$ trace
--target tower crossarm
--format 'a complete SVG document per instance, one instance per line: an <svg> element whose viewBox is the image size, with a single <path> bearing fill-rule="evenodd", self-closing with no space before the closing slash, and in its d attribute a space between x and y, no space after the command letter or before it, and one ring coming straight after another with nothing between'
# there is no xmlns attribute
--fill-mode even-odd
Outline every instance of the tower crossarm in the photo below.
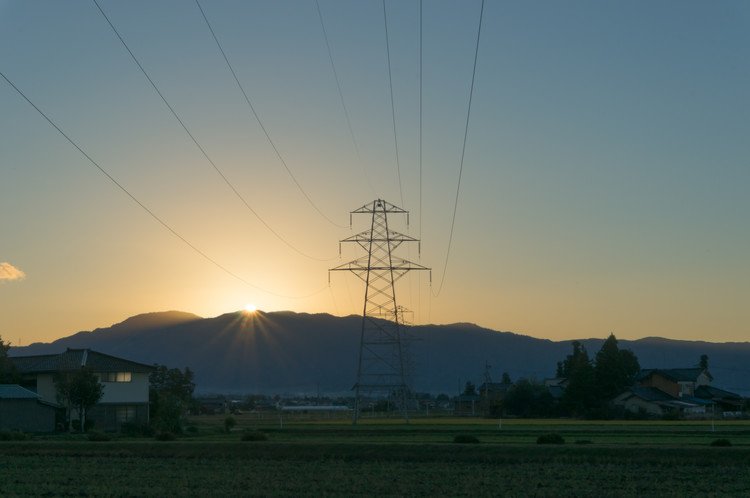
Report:
<svg viewBox="0 0 750 498"><path fill-rule="evenodd" d="M329 271L367 271L368 269L371 271L388 271L392 270L405 271L411 271L415 270L430 271L431 268L400 258L392 257L392 265L372 265L368 266L368 262L367 258L359 258L329 269Z"/></svg>
<svg viewBox="0 0 750 498"><path fill-rule="evenodd" d="M352 214L372 214L376 212L379 213L386 213L407 214L410 212L381 199L378 199L350 212Z"/></svg>
<svg viewBox="0 0 750 498"><path fill-rule="evenodd" d="M372 242L418 242L421 240L410 236L395 231L389 230L387 237L377 236L373 237L370 230L367 230L341 240L339 242L355 242L360 243L373 241Z"/></svg>

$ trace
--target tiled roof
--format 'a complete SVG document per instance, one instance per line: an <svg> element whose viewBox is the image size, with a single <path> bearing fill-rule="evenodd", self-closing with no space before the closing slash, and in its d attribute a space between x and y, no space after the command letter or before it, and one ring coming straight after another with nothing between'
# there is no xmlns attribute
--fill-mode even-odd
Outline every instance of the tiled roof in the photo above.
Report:
<svg viewBox="0 0 750 498"><path fill-rule="evenodd" d="M20 386L15 384L0 384L0 399L38 399L40 396L36 393Z"/></svg>
<svg viewBox="0 0 750 498"><path fill-rule="evenodd" d="M659 402L660 401L671 401L677 399L670 395L656 388L652 387L634 387L630 389L633 394L647 401Z"/></svg>
<svg viewBox="0 0 750 498"><path fill-rule="evenodd" d="M695 396L700 398L711 399L716 398L731 399L742 400L742 397L738 394L723 390L715 387L709 386L699 386L695 391Z"/></svg>
<svg viewBox="0 0 750 498"><path fill-rule="evenodd" d="M10 357L11 361L19 373L39 373L76 370L84 366L98 372L114 372L123 371L148 373L154 370L152 366L128 360L86 349L69 349L64 352L56 355L45 355Z"/></svg>
<svg viewBox="0 0 750 498"><path fill-rule="evenodd" d="M712 379L712 376L702 368L697 367L695 368L660 369L644 369L638 374L637 379L642 380L647 378L653 374L657 373L676 382L695 382L701 374L705 371L709 378Z"/></svg>

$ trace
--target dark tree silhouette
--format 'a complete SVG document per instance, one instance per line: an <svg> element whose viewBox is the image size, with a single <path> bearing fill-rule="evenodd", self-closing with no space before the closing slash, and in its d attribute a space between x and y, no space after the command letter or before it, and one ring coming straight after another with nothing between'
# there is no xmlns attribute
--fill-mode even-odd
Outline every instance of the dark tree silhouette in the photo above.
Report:
<svg viewBox="0 0 750 498"><path fill-rule="evenodd" d="M79 419L81 432L85 431L86 423L86 416L88 409L95 405L103 396L103 387L98 378L89 368L82 368L72 373L60 373L56 374L54 380L56 387L58 400L67 407L69 429L71 422L71 412L73 407L77 410Z"/></svg>
<svg viewBox="0 0 750 498"><path fill-rule="evenodd" d="M17 377L13 365L8 356L8 352L10 348L10 344L3 341L0 335L0 384L7 383L17 383Z"/></svg>
<svg viewBox="0 0 750 498"><path fill-rule="evenodd" d="M595 375L594 368L585 348L579 341L572 341L573 351L562 363L561 373L568 379L568 385L561 400L562 406L573 415L581 416L587 414L596 403L598 398L595 386Z"/></svg>
<svg viewBox="0 0 750 498"><path fill-rule="evenodd" d="M699 367L703 369L707 369L708 367L708 362L709 358L707 354L702 354L700 357Z"/></svg>
<svg viewBox="0 0 750 498"><path fill-rule="evenodd" d="M477 393L476 388L474 383L470 381L467 381L464 390L463 395L477 395Z"/></svg>
<svg viewBox="0 0 750 498"><path fill-rule="evenodd" d="M505 411L513 415L526 418L533 417L551 417L554 413L554 399L544 385L528 379L519 379L508 391L503 401L503 407Z"/></svg>
<svg viewBox="0 0 750 498"><path fill-rule="evenodd" d="M640 370L640 365L635 355L629 350L620 350L615 336L611 333L596 356L595 373L595 378L598 396L602 402L606 403L619 394L634 382L635 377Z"/></svg>
<svg viewBox="0 0 750 498"><path fill-rule="evenodd" d="M149 394L153 424L157 429L174 433L182 433L182 421L192 402L192 396L195 388L194 375L190 368L185 368L184 372L176 368L170 369L163 365L156 365L155 369L150 376L150 387Z"/></svg>
<svg viewBox="0 0 750 498"><path fill-rule="evenodd" d="M512 381L510 375L507 373L509 372L503 372L501 382L504 385L508 386L512 384Z"/></svg>

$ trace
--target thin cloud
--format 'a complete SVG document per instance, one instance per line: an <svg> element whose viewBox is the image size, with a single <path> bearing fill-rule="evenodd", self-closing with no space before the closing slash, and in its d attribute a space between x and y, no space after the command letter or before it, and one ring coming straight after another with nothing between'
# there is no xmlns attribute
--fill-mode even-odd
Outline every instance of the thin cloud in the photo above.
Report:
<svg viewBox="0 0 750 498"><path fill-rule="evenodd" d="M25 278L26 274L21 270L17 268L11 264L7 262L0 262L0 282L5 281L11 281L20 280Z"/></svg>

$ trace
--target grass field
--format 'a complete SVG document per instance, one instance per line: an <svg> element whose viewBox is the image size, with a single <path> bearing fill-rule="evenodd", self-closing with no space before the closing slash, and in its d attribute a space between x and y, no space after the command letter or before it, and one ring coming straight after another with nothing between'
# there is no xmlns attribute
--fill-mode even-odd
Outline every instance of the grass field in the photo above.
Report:
<svg viewBox="0 0 750 498"><path fill-rule="evenodd" d="M173 442L160 442L145 438L124 438L101 443L63 436L0 443L0 496L33 495L101 496L248 495L327 496L381 495L514 496L750 496L750 423L716 423L714 433L709 422L654 422L504 421L473 419L416 419L408 426L394 420L372 420L355 427L344 421L296 421L260 420L240 415L236 430L229 434L219 432L224 417L197 417L191 420L198 432ZM239 442L241 431L250 428L263 430L270 439L264 442ZM567 440L565 445L536 445L537 436L551 432L559 433ZM481 444L453 444L454 435L476 435ZM709 446L717 438L730 439L733 447L723 448Z"/></svg>

